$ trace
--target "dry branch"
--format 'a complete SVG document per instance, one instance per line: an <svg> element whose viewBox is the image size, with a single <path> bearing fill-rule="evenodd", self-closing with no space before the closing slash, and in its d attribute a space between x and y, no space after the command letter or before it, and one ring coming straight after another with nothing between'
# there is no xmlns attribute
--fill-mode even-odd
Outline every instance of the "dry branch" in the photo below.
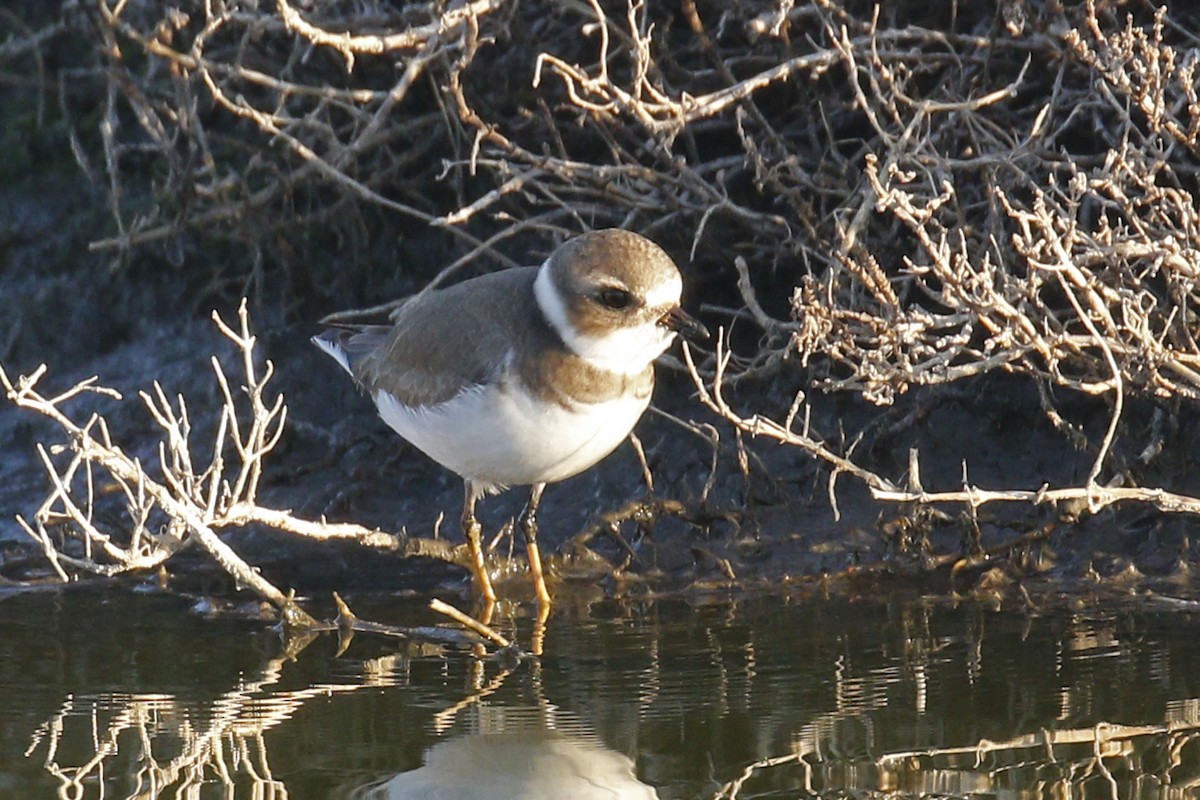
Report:
<svg viewBox="0 0 1200 800"><path fill-rule="evenodd" d="M261 368L256 360L245 300L234 328L214 313L213 320L222 334L235 345L243 372L239 389L234 391L218 358L211 361L223 401L206 465L194 440L187 402L181 396L172 400L158 383L140 397L161 434L157 467L151 470L112 439L106 419L96 412L79 424L64 408L86 392L119 400L121 395L89 379L56 396L46 397L38 388L47 371L43 365L30 376L13 379L0 367L0 383L12 403L51 419L67 437L66 446L38 447L52 490L30 520L18 516L19 525L37 542L62 581L84 573L111 575L157 568L186 547L196 543L239 583L293 616L293 623L315 625L287 596L242 559L218 534L223 530L255 524L318 540L350 539L366 546L456 560L462 555L444 543L367 529L353 524L306 520L259 504L257 497L266 459L282 435L287 411L281 395L269 396L267 389L274 367L268 360ZM99 523L102 502L95 487L104 485L121 497L127 525Z"/></svg>

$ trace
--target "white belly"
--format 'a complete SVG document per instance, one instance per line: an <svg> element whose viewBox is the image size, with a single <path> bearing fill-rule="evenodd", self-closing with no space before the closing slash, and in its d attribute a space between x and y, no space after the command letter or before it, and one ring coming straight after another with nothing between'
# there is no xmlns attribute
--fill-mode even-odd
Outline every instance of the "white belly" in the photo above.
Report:
<svg viewBox="0 0 1200 800"><path fill-rule="evenodd" d="M648 398L623 398L596 404L581 404L571 408L540 400L517 388L502 392L493 387L470 390L443 404L414 409L404 406L388 393L379 390L374 398L382 419L396 432L446 468L493 491L501 487L556 482L584 471L610 453L626 438L648 405Z"/></svg>

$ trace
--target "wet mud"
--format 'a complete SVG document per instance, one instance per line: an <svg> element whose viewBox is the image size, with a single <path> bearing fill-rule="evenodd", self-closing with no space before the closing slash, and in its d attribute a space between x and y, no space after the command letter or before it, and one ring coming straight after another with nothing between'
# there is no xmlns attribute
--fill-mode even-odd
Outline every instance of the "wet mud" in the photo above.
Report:
<svg viewBox="0 0 1200 800"><path fill-rule="evenodd" d="M800 450L738 435L698 405L689 377L668 365L660 367L655 405L680 418L713 425L720 435L715 462L712 444L663 416L649 412L637 429L655 485L650 492L634 448L626 443L594 469L548 489L541 513L542 540L556 593L608 598L678 593L837 592L864 585L903 585L942 595L976 595L1000 604L1031 602L1027 592L1081 591L1106 581L1127 591L1187 592L1194 553L1187 520L1142 509L1115 507L1092 516L1081 508L996 503L976 510L908 508L878 503L850 476L836 478ZM312 328L265 308L253 319L261 354L276 365L275 387L289 406L288 430L267 463L260 503L307 518L341 521L460 544L461 481L395 436L377 417L373 408L307 341ZM961 486L964 467L974 485L1035 489L1044 483L1081 483L1090 466L1089 453L1071 450L1050 426L1027 387L997 380L975 392L909 397L892 409L879 409L841 397L812 397L814 429L862 433L861 457L895 481L903 476L910 448L919 447L924 486L931 491ZM77 341L72 348L45 347L24 328L9 369L28 372L40 359L50 363L49 385L64 388L94 373L125 396L124 402L86 396L77 406L105 413L118 442L150 464L156 460L156 430L136 395L155 382L187 398L197 441L209 438L219 403L209 358L234 355L208 322L136 308L126 309L132 334L90 352ZM228 535L236 550L278 585L305 595L383 591L404 594L467 590L462 569L432 559L410 559L353 544L307 541L275 531L251 528ZM0 410L3 469L0 573L7 582L39 581L50 576L44 560L12 520L13 513L31 514L49 489L33 447L60 441L46 422L5 404ZM494 539L494 567L511 598L526 598L521 541L508 526L526 499L519 487L480 504L486 537ZM133 576L122 584L154 583L192 594L229 595L234 587L198 555L182 554L160 576ZM777 383L742 391L736 401L751 409L778 407L795 388ZM72 316L97 315L96 298L74 297ZM0 303L20 305L22 297L5 281Z"/></svg>

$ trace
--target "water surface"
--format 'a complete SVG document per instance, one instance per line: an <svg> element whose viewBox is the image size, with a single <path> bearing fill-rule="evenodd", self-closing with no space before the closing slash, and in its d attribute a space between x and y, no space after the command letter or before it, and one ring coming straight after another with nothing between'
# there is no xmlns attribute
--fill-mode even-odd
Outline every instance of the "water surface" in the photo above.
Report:
<svg viewBox="0 0 1200 800"><path fill-rule="evenodd" d="M111 591L68 591L0 596L0 798L641 798L948 797L953 798L1192 797L1200 794L1200 618L1186 611L1139 602L1094 601L1050 612L999 611L906 595L871 600L761 598L747 601L606 603L562 611L551 620L543 658L514 664L360 635L341 654L336 636L322 636L291 655L262 624L201 618L176 598ZM392 612L399 623L431 622L423 607L396 602L366 605L376 618ZM514 632L528 641L529 624L517 619Z"/></svg>

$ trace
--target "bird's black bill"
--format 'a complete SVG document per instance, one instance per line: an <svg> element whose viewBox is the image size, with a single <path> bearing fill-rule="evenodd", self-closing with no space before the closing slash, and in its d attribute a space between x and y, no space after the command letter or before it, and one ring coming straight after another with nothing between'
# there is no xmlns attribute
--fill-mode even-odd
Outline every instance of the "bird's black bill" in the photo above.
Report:
<svg viewBox="0 0 1200 800"><path fill-rule="evenodd" d="M705 326L693 317L688 314L679 307L674 307L659 320L659 324L679 334L690 341L706 341L710 336L709 332Z"/></svg>

